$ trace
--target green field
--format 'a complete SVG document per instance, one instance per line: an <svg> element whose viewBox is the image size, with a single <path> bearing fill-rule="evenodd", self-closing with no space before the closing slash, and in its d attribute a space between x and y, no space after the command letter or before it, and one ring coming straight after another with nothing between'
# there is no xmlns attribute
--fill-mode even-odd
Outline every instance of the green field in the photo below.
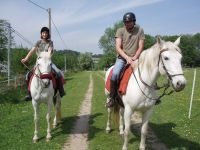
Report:
<svg viewBox="0 0 200 150"><path fill-rule="evenodd" d="M0 94L0 149L5 150L15 150L39 149L44 150L48 149L53 150L60 150L69 135L69 134L78 113L81 102L84 98L85 93L88 87L89 81L89 76L91 72L79 72L67 76L67 83L65 87L67 94L62 100L62 124L52 131L53 140L48 143L45 141L46 131L46 121L45 117L46 113L46 107L43 103L40 107L40 127L39 134L41 138L39 142L33 145L32 139L34 130L33 115L33 110L31 102L25 102L21 100L25 93L21 89L9 91L9 94ZM200 79L196 77L196 86L194 96L191 119L188 119L188 115L193 76L193 69L185 69L185 74L187 81L187 85L184 91L164 97L161 104L156 106L150 121L150 126L154 131L158 138L171 150L200 150L200 95L199 91L200 87ZM92 72L94 83L94 87L92 101L92 112L89 124L90 128L89 133L89 150L120 150L124 141L119 136L117 125L114 124L113 130L110 134L106 134L105 130L107 118L107 114L105 106L104 83L104 72ZM140 140L140 135L132 129L129 140L129 149L138 149ZM197 77L200 73L200 68L197 71ZM52 116L53 118L53 111Z"/></svg>

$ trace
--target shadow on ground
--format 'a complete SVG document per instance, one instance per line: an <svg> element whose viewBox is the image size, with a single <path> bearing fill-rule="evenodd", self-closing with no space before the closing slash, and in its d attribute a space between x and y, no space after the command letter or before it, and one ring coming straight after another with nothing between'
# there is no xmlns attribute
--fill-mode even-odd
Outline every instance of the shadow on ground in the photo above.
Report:
<svg viewBox="0 0 200 150"><path fill-rule="evenodd" d="M189 140L183 137L182 137L173 131L171 130L176 127L176 124L172 123L158 124L150 123L149 126L157 136L157 139L153 136L151 134L152 131L148 130L148 133L146 143L148 149L152 149L152 145L156 143L160 142L164 143L167 147L169 149L176 149L180 150L184 149L189 150L200 150L200 144ZM131 126L131 132L138 138L134 138L130 139L129 143L132 143L136 141L140 141L141 136L140 132L141 128L141 123L139 123Z"/></svg>

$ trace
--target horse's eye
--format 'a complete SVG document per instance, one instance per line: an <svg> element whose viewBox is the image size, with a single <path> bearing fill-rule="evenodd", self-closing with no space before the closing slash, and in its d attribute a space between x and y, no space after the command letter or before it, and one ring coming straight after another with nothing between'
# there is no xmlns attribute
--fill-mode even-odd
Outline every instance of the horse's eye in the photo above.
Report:
<svg viewBox="0 0 200 150"><path fill-rule="evenodd" d="M165 59L166 61L170 59L168 57L164 57L164 61Z"/></svg>

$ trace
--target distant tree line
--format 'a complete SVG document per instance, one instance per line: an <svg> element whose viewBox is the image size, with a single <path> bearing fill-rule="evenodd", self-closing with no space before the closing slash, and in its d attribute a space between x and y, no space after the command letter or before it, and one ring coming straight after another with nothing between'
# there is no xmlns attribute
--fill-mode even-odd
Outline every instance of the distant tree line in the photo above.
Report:
<svg viewBox="0 0 200 150"><path fill-rule="evenodd" d="M86 70L102 69L107 68L113 65L115 61L116 57L115 42L115 34L118 28L123 26L123 22L118 22L112 27L105 29L105 33L100 38L99 43L99 47L103 50L103 54L99 55L92 55L92 53L80 53L73 50L55 50L53 55L52 60L61 70L71 71ZM180 48L182 49L183 57L182 62L184 66L195 67L200 66L200 33L197 33L193 35L181 35L181 41ZM28 52L28 48L24 48L23 46L15 46L14 36L12 32L11 38L11 42L12 46L11 51L11 74L23 73L27 72L27 68L20 62L22 58L26 56ZM4 28L7 22L4 20L0 20L0 64L7 64L7 51L8 39L7 34ZM156 37L149 35L145 35L145 49L149 48L156 43ZM35 55L28 61L27 65L30 69L35 65L36 55ZM175 35L171 36L161 36L161 38L165 40L174 41L180 35ZM99 60L96 62L94 61Z"/></svg>
<svg viewBox="0 0 200 150"><path fill-rule="evenodd" d="M115 61L116 57L115 42L115 34L118 28L123 26L123 22L121 21L117 23L112 27L110 27L106 29L104 35L102 36L101 37L99 41L99 46L103 51L103 55L100 60L98 64L98 67L102 69L105 68L107 68L113 65ZM182 62L184 66L191 67L199 67L200 65L200 33L197 33L193 35L188 34L186 35L181 35L181 41L180 46L181 49L183 54L183 58ZM156 37L154 36L149 35L145 35L145 44L144 49L145 49L149 48L156 43ZM175 41L180 35L175 35L171 36L160 36L163 40L170 41Z"/></svg>

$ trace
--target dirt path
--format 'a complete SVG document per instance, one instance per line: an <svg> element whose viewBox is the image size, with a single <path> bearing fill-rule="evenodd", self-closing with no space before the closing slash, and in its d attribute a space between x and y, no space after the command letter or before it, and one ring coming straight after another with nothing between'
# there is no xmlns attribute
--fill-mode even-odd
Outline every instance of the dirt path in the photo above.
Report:
<svg viewBox="0 0 200 150"><path fill-rule="evenodd" d="M79 117L76 121L74 127L71 132L70 136L68 140L64 145L63 150L87 150L88 148L88 141L87 141L89 125L89 121L91 110L91 103L93 92L93 81L91 73L90 75L90 81L88 89L84 99L80 108L80 111L78 117Z"/></svg>

